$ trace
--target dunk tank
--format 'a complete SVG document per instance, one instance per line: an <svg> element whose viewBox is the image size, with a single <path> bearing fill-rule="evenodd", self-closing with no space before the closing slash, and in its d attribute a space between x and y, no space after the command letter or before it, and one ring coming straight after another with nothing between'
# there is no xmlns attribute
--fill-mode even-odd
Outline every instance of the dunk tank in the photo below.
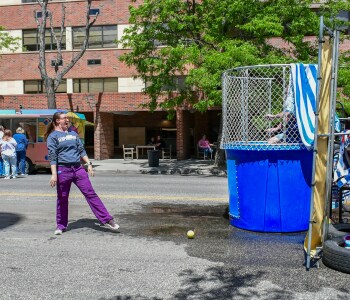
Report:
<svg viewBox="0 0 350 300"><path fill-rule="evenodd" d="M231 225L243 229L262 232L277 232L281 233L302 231L307 230L309 220L313 153L305 147L300 138L296 116L295 100L296 96L293 87L291 65L269 65L265 66L253 66L236 68L223 73L223 132L221 142L221 148L226 150L229 196L229 212Z"/></svg>

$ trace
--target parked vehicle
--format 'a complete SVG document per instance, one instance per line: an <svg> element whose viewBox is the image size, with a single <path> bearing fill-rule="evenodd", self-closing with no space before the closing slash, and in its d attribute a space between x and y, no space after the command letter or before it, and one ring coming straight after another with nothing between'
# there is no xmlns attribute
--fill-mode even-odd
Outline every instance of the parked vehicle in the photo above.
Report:
<svg viewBox="0 0 350 300"><path fill-rule="evenodd" d="M26 153L26 174L32 173L37 169L50 167L48 159L48 151L43 136L46 130L46 126L50 123L52 117L55 112L64 110L47 109L45 110L21 110L16 112L15 110L0 110L0 125L2 125L6 128L11 129L14 133L17 127L21 127L25 130L29 143ZM87 122L83 114L64 111L70 119L71 123L71 128L77 132L78 132L79 136L84 144L85 126L86 123L92 124Z"/></svg>

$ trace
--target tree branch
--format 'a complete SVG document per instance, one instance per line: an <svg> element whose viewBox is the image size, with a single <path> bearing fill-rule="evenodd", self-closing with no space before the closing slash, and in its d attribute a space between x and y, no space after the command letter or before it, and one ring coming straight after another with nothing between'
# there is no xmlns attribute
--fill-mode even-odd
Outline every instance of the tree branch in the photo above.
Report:
<svg viewBox="0 0 350 300"><path fill-rule="evenodd" d="M91 4L92 0L88 0L88 2L86 16L85 35L85 39L82 48L81 48L79 53L75 55L67 66L65 66L61 72L58 72L55 81L55 88L57 87L64 76L76 63L84 54L88 46L88 44L90 33L90 29L93 25L97 19L98 15L98 14L95 15L93 20L90 23L90 12Z"/></svg>
<svg viewBox="0 0 350 300"><path fill-rule="evenodd" d="M39 46L40 44L39 53L39 67L38 65L41 75L41 77L45 79L46 78L48 77L46 68L45 53L45 40L46 24L47 16L46 11L47 13L47 8L48 0L40 1L42 0L37 0L39 4L41 7L41 11L42 15L41 19L40 19L36 17L36 21L39 32L39 37L40 41Z"/></svg>
<svg viewBox="0 0 350 300"><path fill-rule="evenodd" d="M40 42L39 57L39 63L38 67L40 71L41 77L45 85L48 102L48 108L56 108L56 102L55 93L61 82L64 76L76 63L84 54L88 46L90 30L97 18L98 14L95 15L92 21L90 21L90 11L92 0L87 0L86 22L85 29L85 39L83 45L78 54L74 56L70 63L59 72L59 65L62 60L62 46L63 36L65 29L65 4L62 5L62 16L60 32L60 36L56 35L53 24L53 17L51 12L46 9L50 0L37 0L37 2L41 8L41 18L35 17L37 25ZM57 53L55 65L55 70L56 76L52 77L52 78L48 76L45 54L46 52L45 45L46 23L48 18L49 20L50 32L57 46Z"/></svg>
<svg viewBox="0 0 350 300"><path fill-rule="evenodd" d="M62 45L63 35L65 28L65 6L66 5L62 4L62 16L60 32L59 39L58 39L53 27L52 20L52 13L50 16L50 25L51 33L55 41L57 49L57 54L55 64L55 73L57 73L60 62L62 62Z"/></svg>

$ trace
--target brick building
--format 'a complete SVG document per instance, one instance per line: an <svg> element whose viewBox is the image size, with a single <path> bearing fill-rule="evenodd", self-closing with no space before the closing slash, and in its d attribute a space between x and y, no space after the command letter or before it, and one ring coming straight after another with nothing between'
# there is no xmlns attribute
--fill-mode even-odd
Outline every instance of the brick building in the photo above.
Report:
<svg viewBox="0 0 350 300"><path fill-rule="evenodd" d="M60 86L56 96L58 108L84 113L88 120L95 123L95 127L87 130L85 138L89 154L97 159L106 159L121 155L122 144L146 144L151 136L161 135L172 148L178 159L184 159L196 154L196 145L202 133L206 133L211 141L215 141L218 135L220 119L219 110L212 110L203 114L186 109L178 110L174 119L170 121L166 119L166 112L158 111L152 113L139 106L148 100L142 92L145 83L139 79L134 79L136 72L117 59L128 50L115 43L116 39L120 38L128 24L129 17L128 8L132 2L128 0L97 0L92 2L92 8L101 10L97 20L92 28L89 47L84 55L66 75L64 81ZM46 96L38 67L38 37L35 16L40 7L35 0L0 0L0 24L13 36L20 38L22 45L15 53L3 51L0 64L0 109L18 109L20 105L26 109L47 109ZM86 0L52 0L48 8L53 14L53 26L60 28L62 3L66 6L65 36L64 40L63 63L71 59L74 53L78 51L82 43L85 22ZM55 57L54 45L48 32L46 41L48 73L54 75L54 67L49 68Z"/></svg>

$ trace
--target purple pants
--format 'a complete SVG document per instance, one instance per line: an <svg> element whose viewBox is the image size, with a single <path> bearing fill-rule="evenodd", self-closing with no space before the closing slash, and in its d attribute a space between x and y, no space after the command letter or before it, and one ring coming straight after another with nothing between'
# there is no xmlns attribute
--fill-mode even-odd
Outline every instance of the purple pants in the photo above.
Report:
<svg viewBox="0 0 350 300"><path fill-rule="evenodd" d="M92 211L100 222L104 224L113 219L113 218L108 212L101 200L95 192L91 184L90 180L86 171L82 166L73 166L69 167L65 166L58 166L57 173L58 173L57 186L57 207L56 216L57 228L63 230L67 228L68 222L68 201L71 185L73 183L78 187L84 196L90 207Z"/></svg>

